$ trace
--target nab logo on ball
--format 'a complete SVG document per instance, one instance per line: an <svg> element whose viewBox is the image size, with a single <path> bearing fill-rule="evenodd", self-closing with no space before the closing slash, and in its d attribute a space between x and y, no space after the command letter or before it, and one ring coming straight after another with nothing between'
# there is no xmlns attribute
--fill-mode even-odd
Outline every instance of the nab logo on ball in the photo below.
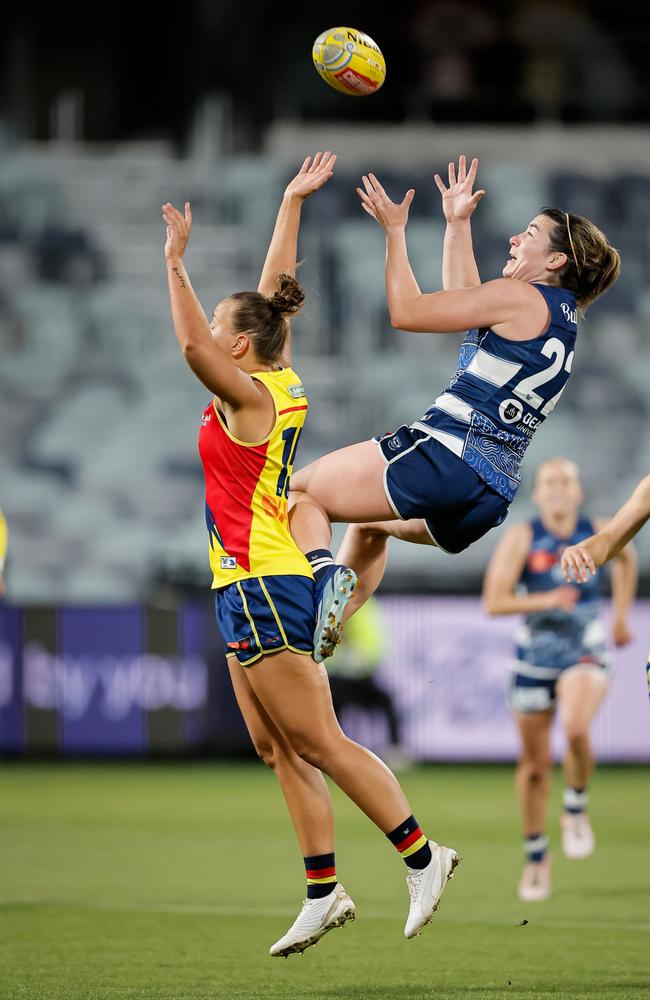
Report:
<svg viewBox="0 0 650 1000"><path fill-rule="evenodd" d="M372 38L360 31L346 27L337 27L324 32L315 39L312 51L313 62L319 74L329 86L338 91L353 96L365 96L376 92L383 84L386 74L386 66L382 52Z"/></svg>

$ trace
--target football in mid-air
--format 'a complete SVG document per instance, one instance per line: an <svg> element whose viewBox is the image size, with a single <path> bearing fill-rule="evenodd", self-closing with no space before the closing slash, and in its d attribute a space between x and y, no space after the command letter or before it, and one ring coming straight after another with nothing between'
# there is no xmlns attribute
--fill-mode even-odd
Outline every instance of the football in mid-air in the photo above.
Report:
<svg viewBox="0 0 650 1000"><path fill-rule="evenodd" d="M325 82L338 91L353 96L366 96L375 92L382 86L386 75L386 67L384 57L377 44L365 33L349 27L336 27L321 33L314 42L312 54L315 67Z"/></svg>

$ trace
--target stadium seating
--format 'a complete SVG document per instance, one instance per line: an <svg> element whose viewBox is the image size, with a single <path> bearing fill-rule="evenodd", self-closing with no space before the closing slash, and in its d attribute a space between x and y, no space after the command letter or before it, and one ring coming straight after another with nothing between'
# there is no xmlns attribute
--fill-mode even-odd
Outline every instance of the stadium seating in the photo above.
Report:
<svg viewBox="0 0 650 1000"><path fill-rule="evenodd" d="M192 575L202 587L207 583L201 473L195 443L199 417L208 396L186 368L178 352L169 315L158 214L161 201L192 199L196 223L187 265L207 311L232 290L256 286L287 166L252 155L231 157L216 165L175 159L165 143L118 146L110 151L29 147L6 151L0 169L0 500L11 529L10 586L16 601L118 601L146 599L156 575ZM528 516L531 469L544 458L561 452L579 460L594 513L611 512L650 466L647 393L650 368L645 342L650 324L650 175L613 169L608 177L491 160L482 165L481 183L490 193L475 218L475 244L481 273L488 278L501 272L508 240L542 204L555 203L596 218L625 255L621 280L588 317L568 391L545 429L530 447L522 492L511 517ZM295 323L294 361L309 389L312 411L301 442L298 466L333 448L388 430L420 415L445 385L455 365L459 337L412 336L392 329L385 304L383 234L361 209L355 191L360 175L340 166L330 184L304 207L300 247L307 298L303 317ZM439 288L443 229L438 194L430 173L395 170L394 157L381 179L396 198L412 185L417 191L407 235L413 269L424 290ZM429 550L394 545L388 583L457 588L478 579L494 541L488 537L453 561ZM640 543L642 570L650 573L650 538Z"/></svg>

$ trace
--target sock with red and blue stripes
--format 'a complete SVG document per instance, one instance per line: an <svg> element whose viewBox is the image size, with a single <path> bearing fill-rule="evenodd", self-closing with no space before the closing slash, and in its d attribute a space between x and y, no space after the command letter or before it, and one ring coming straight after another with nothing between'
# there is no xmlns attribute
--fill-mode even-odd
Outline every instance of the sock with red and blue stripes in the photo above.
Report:
<svg viewBox="0 0 650 1000"><path fill-rule="evenodd" d="M415 869L424 869L431 860L432 855L428 840L414 816L412 815L391 832L386 835L406 863L407 867Z"/></svg>
<svg viewBox="0 0 650 1000"><path fill-rule="evenodd" d="M303 857L307 880L307 899L323 898L332 892L337 882L335 859L335 853L323 854L325 855Z"/></svg>

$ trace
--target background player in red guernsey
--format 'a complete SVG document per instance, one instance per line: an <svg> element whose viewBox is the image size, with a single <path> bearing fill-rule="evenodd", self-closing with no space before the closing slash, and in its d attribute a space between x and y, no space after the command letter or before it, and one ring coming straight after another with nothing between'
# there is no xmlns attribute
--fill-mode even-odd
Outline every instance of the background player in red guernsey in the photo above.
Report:
<svg viewBox="0 0 650 1000"><path fill-rule="evenodd" d="M307 410L305 390L291 366L288 317L297 312L305 296L295 277L298 232L302 202L330 178L336 157L320 153L308 159L286 189L257 292L237 292L218 304L209 323L193 290L183 261L192 223L189 203L183 215L169 203L162 206L168 234L165 248L172 313L177 336L190 367L215 398L204 411L198 446L205 471L210 555L219 626L228 649L228 662L235 693L257 753L278 776L303 854L308 885L305 903L290 930L271 947L271 955L286 956L316 943L323 934L355 917L355 906L336 876L332 806L322 771L326 773L386 835L406 863L410 905L404 935L413 938L429 921L458 859L454 851L426 839L394 775L377 757L345 736L336 720L325 668L312 659L317 594L311 566L289 535L287 508L290 477L299 436Z"/></svg>

